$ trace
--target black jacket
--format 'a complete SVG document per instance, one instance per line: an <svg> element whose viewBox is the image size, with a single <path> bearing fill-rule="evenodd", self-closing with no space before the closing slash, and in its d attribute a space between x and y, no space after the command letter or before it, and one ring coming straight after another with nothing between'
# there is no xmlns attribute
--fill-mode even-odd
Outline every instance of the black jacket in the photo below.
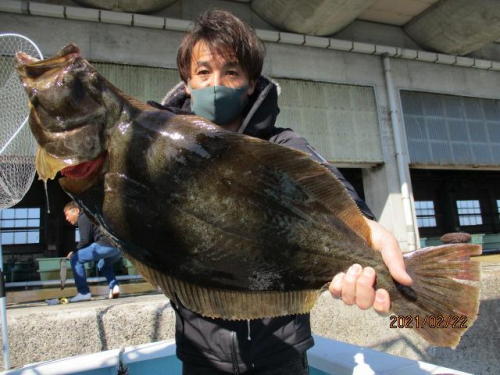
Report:
<svg viewBox="0 0 500 375"><path fill-rule="evenodd" d="M223 371L237 373L249 370L257 370L262 367L275 365L301 355L314 344L311 332L309 314L298 315L247 321L234 321L206 318L187 309L178 301L173 301L176 314L176 333L177 355L182 361L202 366L215 367ZM325 165L341 180L363 213L369 218L373 218L371 211L359 197L352 186L348 183L337 169L327 163L309 144L306 140L289 129L278 128L274 126L279 110L277 103L278 95L278 86L266 77L260 77L253 95L249 98L249 102L244 111L244 120L239 132L303 151L311 155L311 158ZM160 104L152 102L148 104L177 113L191 113L190 99L185 90L185 84L181 82L170 91Z"/></svg>
<svg viewBox="0 0 500 375"><path fill-rule="evenodd" d="M93 224L82 211L79 215L77 223L78 225L80 236L80 240L78 244L76 249L79 250L89 246L93 243L97 243L102 246L109 247L113 247L110 241L105 237L97 226Z"/></svg>

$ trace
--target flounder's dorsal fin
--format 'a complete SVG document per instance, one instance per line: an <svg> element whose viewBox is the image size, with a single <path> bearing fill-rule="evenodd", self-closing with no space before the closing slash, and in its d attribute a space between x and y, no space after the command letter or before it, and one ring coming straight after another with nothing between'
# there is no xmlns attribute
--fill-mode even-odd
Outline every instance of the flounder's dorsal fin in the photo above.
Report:
<svg viewBox="0 0 500 375"><path fill-rule="evenodd" d="M136 108L140 110L158 110L153 107L133 97L128 95L129 94L124 94L122 93L123 96L125 100L126 100L132 105Z"/></svg>
<svg viewBox="0 0 500 375"><path fill-rule="evenodd" d="M311 159L309 154L295 149L275 144L255 138L232 134L228 134L228 136L238 138L240 142L251 142L247 147L247 152L261 163L273 168L278 169L286 173L301 184L301 185L327 207L334 215L338 217L366 242L370 247L371 243L371 231L361 212L345 187L335 175L325 167L319 163Z"/></svg>
<svg viewBox="0 0 500 375"><path fill-rule="evenodd" d="M105 82L107 87L116 94L122 97L122 99L129 103L132 106L139 110L149 110L156 109L148 104L143 102L140 100L124 92L120 89L114 85L108 80L105 77L101 76L101 79Z"/></svg>

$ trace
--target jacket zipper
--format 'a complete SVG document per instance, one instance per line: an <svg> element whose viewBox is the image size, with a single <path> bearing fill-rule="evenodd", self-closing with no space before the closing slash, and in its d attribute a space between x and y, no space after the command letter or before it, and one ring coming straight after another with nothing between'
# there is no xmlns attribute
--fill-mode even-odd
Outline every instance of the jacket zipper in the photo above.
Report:
<svg viewBox="0 0 500 375"><path fill-rule="evenodd" d="M247 337L248 341L251 341L251 337L250 324L250 320L247 320Z"/></svg>
<svg viewBox="0 0 500 375"><path fill-rule="evenodd" d="M237 375L239 374L239 370L237 358L236 349L236 332L232 331L231 334L231 355L233 370L233 374Z"/></svg>

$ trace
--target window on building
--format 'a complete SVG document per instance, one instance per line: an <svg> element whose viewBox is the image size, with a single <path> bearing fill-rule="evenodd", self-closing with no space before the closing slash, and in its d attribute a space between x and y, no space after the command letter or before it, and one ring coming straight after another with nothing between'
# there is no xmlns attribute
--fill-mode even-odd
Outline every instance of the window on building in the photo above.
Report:
<svg viewBox="0 0 500 375"><path fill-rule="evenodd" d="M437 223L436 222L436 217L434 205L434 201L415 201L415 207L417 218L418 228L429 227L436 227Z"/></svg>
<svg viewBox="0 0 500 375"><path fill-rule="evenodd" d="M500 100L477 98L401 90L401 98L410 159L411 163L434 165L496 165L500 157Z"/></svg>
<svg viewBox="0 0 500 375"><path fill-rule="evenodd" d="M457 200L457 206L460 226L467 226L482 225L483 223L481 214L481 210L479 200Z"/></svg>
<svg viewBox="0 0 500 375"><path fill-rule="evenodd" d="M41 220L41 208L12 208L8 209L0 210L0 216L1 238L2 244L8 245L17 244L31 244L40 243Z"/></svg>

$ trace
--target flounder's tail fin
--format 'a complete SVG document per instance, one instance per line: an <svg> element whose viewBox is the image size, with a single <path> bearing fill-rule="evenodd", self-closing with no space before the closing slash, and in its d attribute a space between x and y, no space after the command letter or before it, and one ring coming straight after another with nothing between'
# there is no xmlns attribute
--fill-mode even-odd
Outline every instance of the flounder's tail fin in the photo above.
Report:
<svg viewBox="0 0 500 375"><path fill-rule="evenodd" d="M391 325L401 327L405 326L411 327L432 345L456 348L462 335L476 320L479 307L480 287L480 262L470 260L470 255L479 255L482 251L480 245L468 244L454 244L426 248L408 253L404 255L408 274L413 278L413 284L409 287L398 285L399 290L403 296L393 300L392 310L397 314L391 318Z"/></svg>

